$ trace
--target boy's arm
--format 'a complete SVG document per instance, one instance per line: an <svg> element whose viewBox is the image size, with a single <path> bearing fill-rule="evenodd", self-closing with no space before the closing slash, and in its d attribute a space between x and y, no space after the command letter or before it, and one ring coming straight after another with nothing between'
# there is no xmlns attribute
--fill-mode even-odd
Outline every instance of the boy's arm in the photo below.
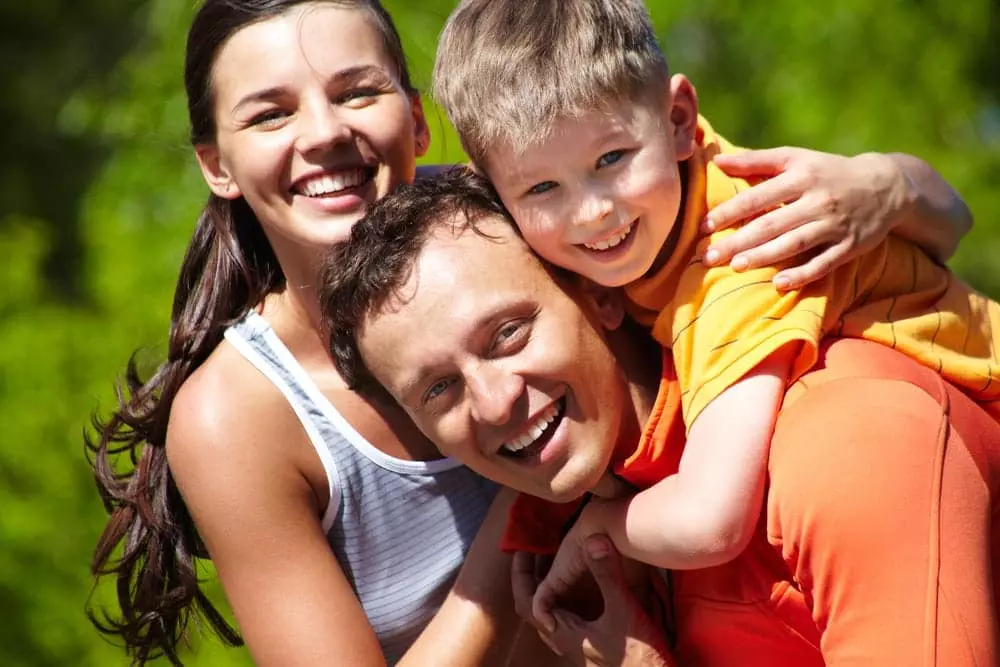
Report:
<svg viewBox="0 0 1000 667"><path fill-rule="evenodd" d="M964 201L932 167L911 155L870 153L849 157L798 148L786 147L717 155L713 161L729 175L762 182L712 209L706 221L706 230L722 230L748 220L737 232L713 244L709 264L716 266L731 262L737 270L774 265L799 255L802 259L774 277L783 289L797 288L826 276L831 271L881 242L891 231L918 244L935 259L945 261L954 253L959 241L972 227L972 217Z"/></svg>
<svg viewBox="0 0 1000 667"><path fill-rule="evenodd" d="M592 499L564 541L547 576L534 597L534 613L541 623L546 623L558 599L585 572L584 543L593 534L607 533L622 556L667 569L691 569L715 566L732 560L743 550L753 534L761 508L769 444L797 345L787 344L765 359L761 364L710 402L693 422L677 473L631 497L614 500Z"/></svg>

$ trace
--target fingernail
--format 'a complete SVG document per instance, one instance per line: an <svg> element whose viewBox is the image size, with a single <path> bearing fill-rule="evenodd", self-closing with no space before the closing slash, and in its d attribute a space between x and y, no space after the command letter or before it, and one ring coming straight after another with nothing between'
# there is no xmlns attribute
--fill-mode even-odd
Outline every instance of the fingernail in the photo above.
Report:
<svg viewBox="0 0 1000 667"><path fill-rule="evenodd" d="M744 256L738 255L732 260L731 265L732 268L737 271L742 271L748 269L750 263L748 258Z"/></svg>
<svg viewBox="0 0 1000 667"><path fill-rule="evenodd" d="M702 223L702 230L705 232L713 232L716 226L714 221L710 217L706 217Z"/></svg>
<svg viewBox="0 0 1000 667"><path fill-rule="evenodd" d="M555 620L551 618L546 618L541 621L542 625L546 632L551 633L555 631L556 627Z"/></svg>
<svg viewBox="0 0 1000 667"><path fill-rule="evenodd" d="M786 276L779 274L773 278L773 283L776 288L780 290L784 290L789 288L791 284L791 280Z"/></svg>
<svg viewBox="0 0 1000 667"><path fill-rule="evenodd" d="M593 539L588 541L586 546L588 555L592 560L603 560L608 556L610 551L609 546L605 540L601 539Z"/></svg>
<svg viewBox="0 0 1000 667"><path fill-rule="evenodd" d="M711 248L706 251L704 258L704 262L709 265L714 265L719 261L721 257L721 253L715 249Z"/></svg>

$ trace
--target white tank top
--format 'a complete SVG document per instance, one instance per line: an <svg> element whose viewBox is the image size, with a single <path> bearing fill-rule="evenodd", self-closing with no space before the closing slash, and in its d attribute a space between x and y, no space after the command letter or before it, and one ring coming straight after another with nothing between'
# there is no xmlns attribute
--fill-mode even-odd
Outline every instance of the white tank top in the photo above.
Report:
<svg viewBox="0 0 1000 667"><path fill-rule="evenodd" d="M224 337L283 393L299 418L326 471L331 497L322 518L324 531L375 632L390 665L402 656L439 608L496 493L497 487L450 458L426 462L405 461L387 456L364 439L325 398L264 319L253 311L227 330Z"/></svg>

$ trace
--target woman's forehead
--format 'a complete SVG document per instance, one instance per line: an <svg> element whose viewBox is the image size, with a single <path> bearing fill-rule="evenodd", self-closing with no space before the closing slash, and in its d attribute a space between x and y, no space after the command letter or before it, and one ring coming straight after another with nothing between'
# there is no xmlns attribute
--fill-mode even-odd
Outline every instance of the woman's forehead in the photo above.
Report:
<svg viewBox="0 0 1000 667"><path fill-rule="evenodd" d="M344 70L368 67L381 69L391 75L394 68L381 34L375 22L366 10L345 8L322 2L299 5L277 16L249 25L235 33L219 52L213 67L213 80L218 95L254 88L289 85L305 77L330 78Z"/></svg>

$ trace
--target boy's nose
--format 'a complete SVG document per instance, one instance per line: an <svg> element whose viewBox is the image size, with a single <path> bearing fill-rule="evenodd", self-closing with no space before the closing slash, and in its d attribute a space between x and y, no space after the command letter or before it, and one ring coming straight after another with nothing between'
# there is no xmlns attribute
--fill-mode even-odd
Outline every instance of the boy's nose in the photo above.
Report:
<svg viewBox="0 0 1000 667"><path fill-rule="evenodd" d="M577 210L577 214L575 217L575 224L580 227L588 229L594 229L599 228L614 208L613 202L611 198L600 195L592 195L583 200Z"/></svg>

